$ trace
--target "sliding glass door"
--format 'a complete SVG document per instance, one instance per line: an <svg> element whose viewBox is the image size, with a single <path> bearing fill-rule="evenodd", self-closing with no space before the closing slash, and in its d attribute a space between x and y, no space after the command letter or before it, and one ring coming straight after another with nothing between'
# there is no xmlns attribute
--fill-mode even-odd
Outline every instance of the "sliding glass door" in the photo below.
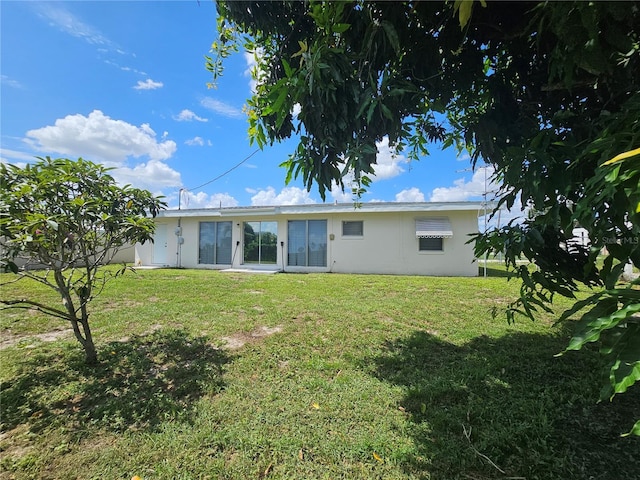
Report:
<svg viewBox="0 0 640 480"><path fill-rule="evenodd" d="M326 220L296 220L288 222L288 247L287 264L290 266L310 266L325 267L327 264L327 224Z"/></svg>
<svg viewBox="0 0 640 480"><path fill-rule="evenodd" d="M253 222L244 222L244 238L243 259L245 264L276 264L277 260L277 222L267 222L255 221Z"/></svg>

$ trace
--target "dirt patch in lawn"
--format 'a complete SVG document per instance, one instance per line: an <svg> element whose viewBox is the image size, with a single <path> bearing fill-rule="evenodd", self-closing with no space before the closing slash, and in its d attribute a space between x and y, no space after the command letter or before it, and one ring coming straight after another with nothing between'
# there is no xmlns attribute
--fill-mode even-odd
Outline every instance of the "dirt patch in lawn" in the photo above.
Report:
<svg viewBox="0 0 640 480"><path fill-rule="evenodd" d="M66 337L70 337L73 333L73 329L60 329L39 334L27 335L15 335L6 332L1 335L0 342L0 350L16 345L22 342L31 344L37 341L44 342L51 342Z"/></svg>
<svg viewBox="0 0 640 480"><path fill-rule="evenodd" d="M224 343L224 348L231 350L235 350L241 348L246 344L255 342L261 339L282 331L282 326L268 327L262 326L248 333L242 332L237 333L230 336L222 337L221 339Z"/></svg>

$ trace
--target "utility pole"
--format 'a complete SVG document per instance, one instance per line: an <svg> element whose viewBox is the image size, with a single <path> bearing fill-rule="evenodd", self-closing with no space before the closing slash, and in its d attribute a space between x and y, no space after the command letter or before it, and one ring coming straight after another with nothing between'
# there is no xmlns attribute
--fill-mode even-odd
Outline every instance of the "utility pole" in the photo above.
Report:
<svg viewBox="0 0 640 480"><path fill-rule="evenodd" d="M488 191L487 178L487 170L488 166L486 162L483 168L484 174L484 178L483 201L483 206L484 228L483 233L486 234L488 226L487 217L487 195ZM484 278L487 278L487 269L488 255L485 251L484 258L484 263L483 274ZM460 170L456 170L456 174L457 173L472 171L474 170L471 168Z"/></svg>
<svg viewBox="0 0 640 480"><path fill-rule="evenodd" d="M487 230L487 165L485 162L484 171L484 190L483 194L484 202L484 233L486 236ZM485 250L484 259L484 278L487 278L487 266L488 254Z"/></svg>

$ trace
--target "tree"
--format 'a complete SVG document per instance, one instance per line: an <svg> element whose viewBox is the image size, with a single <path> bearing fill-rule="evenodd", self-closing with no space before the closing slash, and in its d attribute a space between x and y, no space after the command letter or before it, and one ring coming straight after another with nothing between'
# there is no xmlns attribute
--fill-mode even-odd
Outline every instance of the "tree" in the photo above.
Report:
<svg viewBox="0 0 640 480"><path fill-rule="evenodd" d="M62 299L63 308L46 305L34 299L0 299L3 308L20 308L35 309L43 313L68 321L85 352L85 361L89 364L97 364L97 354L89 322L88 305L103 289L113 272L100 270L101 266L110 262L119 248L128 243L151 241L155 223L152 219L165 205L160 198L152 196L150 192L129 186L119 187L108 173L109 169L86 160L53 159L47 157L21 168L14 165L0 164L0 260L5 271L16 274L9 282L31 279L55 290ZM125 271L125 267L114 274L117 276ZM24 263L19 269L18 262Z"/></svg>
<svg viewBox="0 0 640 480"><path fill-rule="evenodd" d="M255 52L257 88L248 105L250 139L262 146L297 134L301 141L285 164L287 181L300 176L309 190L315 183L322 197L336 184L344 188L346 174L354 174L356 197L369 185L369 176L376 168L376 142L388 135L389 144L416 160L427 154L431 144L469 152L474 167L479 160L491 165L501 186L498 208L521 204L535 212L529 219L475 237L477 256L492 251L504 252L507 264L522 280L521 296L507 310L510 321L518 311L534 319L537 310L550 310L555 294L573 298L585 286L597 292L561 316L564 320L584 310L568 349L578 348L586 342L600 341L610 367L605 398L623 391L640 378L640 295L636 282L620 284L621 274L628 263L640 267L640 166L636 149L640 143L640 6L635 2L500 2L459 0L440 2L296 2L218 2L218 35L206 64L215 81L223 72L223 60L240 47ZM588 229L591 245L585 249L570 242L576 224ZM534 272L515 263L524 257L537 266ZM608 162L627 151L628 157L620 161ZM606 246L604 265L597 261ZM640 435L640 421L632 430Z"/></svg>

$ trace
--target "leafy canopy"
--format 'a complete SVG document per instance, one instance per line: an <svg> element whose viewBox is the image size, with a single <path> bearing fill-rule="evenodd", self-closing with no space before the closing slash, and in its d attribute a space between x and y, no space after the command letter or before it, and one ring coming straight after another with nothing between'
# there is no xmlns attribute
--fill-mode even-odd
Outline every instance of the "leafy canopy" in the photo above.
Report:
<svg viewBox="0 0 640 480"><path fill-rule="evenodd" d="M309 190L315 183L322 197L335 184L345 187L345 175L352 173L357 181L355 195L362 193L376 167L376 142L388 135L389 143L415 160L427 154L432 143L469 152L473 167L479 160L494 166L496 179L502 186L498 208L523 204L533 213L526 221L476 236L476 253L503 251L507 262L523 280L521 297L509 307L510 320L517 311L533 318L538 308L548 310L555 294L573 297L582 285L598 289L598 293L569 313L588 309L569 348L600 339L612 370L604 396L621 391L640 378L640 341L637 286L618 284L626 264L640 265L640 158L632 153L640 144L640 6L634 2L501 2L458 0L445 2L379 2L217 1L219 34L206 65L216 80L223 72L223 60L240 47L255 53L257 88L248 105L250 139L263 146L298 134L300 144L284 164L288 178L301 177ZM577 224L587 229L592 246L571 245L572 230ZM536 264L533 272L515 263L522 257ZM631 152L623 162L605 163L623 152ZM597 257L606 246L603 266Z"/></svg>
<svg viewBox="0 0 640 480"><path fill-rule="evenodd" d="M125 186L118 186L105 167L85 160L53 159L47 157L21 168L14 165L0 164L0 260L5 271L10 271L18 276L9 281L31 278L57 291L61 296L64 309L45 305L34 299L0 299L5 308L33 308L70 322L77 339L85 349L87 362L94 363L97 359L88 321L87 305L102 289L109 277L108 273L100 274L99 267L110 262L121 246L152 240L154 229L153 217L165 206L164 202L147 191Z"/></svg>

